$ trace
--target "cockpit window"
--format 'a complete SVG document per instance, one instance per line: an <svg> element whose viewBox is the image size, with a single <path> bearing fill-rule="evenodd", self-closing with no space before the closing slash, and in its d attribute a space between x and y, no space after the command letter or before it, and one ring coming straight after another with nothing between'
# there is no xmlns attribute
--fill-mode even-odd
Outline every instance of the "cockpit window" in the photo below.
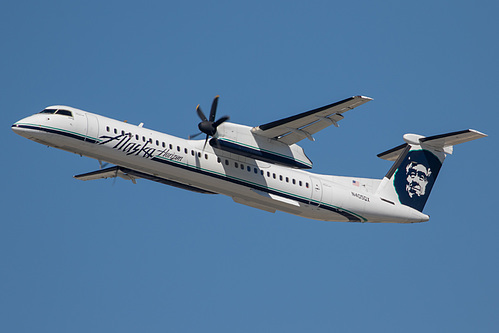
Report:
<svg viewBox="0 0 499 333"><path fill-rule="evenodd" d="M45 109L39 113L49 114L53 114L58 110L56 109Z"/></svg>
<svg viewBox="0 0 499 333"><path fill-rule="evenodd" d="M56 114L61 115L69 116L72 117L72 115L71 111L60 109L58 110L57 110Z"/></svg>
<svg viewBox="0 0 499 333"><path fill-rule="evenodd" d="M45 109L39 113L46 114L55 114L62 115L66 116L73 117L73 116L72 112L67 110L61 109Z"/></svg>

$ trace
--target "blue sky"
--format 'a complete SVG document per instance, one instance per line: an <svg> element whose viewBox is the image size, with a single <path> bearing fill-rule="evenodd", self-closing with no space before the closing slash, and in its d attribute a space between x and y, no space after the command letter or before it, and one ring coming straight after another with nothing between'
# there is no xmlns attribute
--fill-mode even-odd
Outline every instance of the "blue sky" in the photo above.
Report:
<svg viewBox="0 0 499 333"><path fill-rule="evenodd" d="M422 332L496 332L499 326L498 222L495 209L497 194L497 124L498 30L496 1L434 1L256 1L246 2L220 1L147 2L127 1L22 1L5 3L0 13L1 47L0 103L4 120L0 138L3 143L0 242L0 330L6 332L307 332ZM71 176L98 169L97 161L40 145L13 134L9 125L52 104L65 104L184 137L197 132L196 104L208 109L213 97L220 93L219 114L229 114L233 122L255 126L356 95L371 96L374 100L348 113L338 128L330 128L316 135L316 142L302 142L308 156L314 161L314 172L381 178L391 165L375 155L402 143L403 133L431 135L471 128L487 133L490 137L454 147L456 152L446 160L425 210L432 218L426 223L412 225L324 223L281 213L272 214L237 204L227 197L202 195L146 181L134 185L121 179L80 183Z"/></svg>

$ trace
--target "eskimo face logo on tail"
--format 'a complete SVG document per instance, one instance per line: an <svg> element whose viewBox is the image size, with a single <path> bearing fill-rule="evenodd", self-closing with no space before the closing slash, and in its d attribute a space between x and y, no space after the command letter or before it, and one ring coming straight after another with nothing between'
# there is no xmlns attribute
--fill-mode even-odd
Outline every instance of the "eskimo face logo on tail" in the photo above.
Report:
<svg viewBox="0 0 499 333"><path fill-rule="evenodd" d="M422 211L442 164L439 158L431 152L427 150L415 150L409 152L395 173L394 184L400 203Z"/></svg>
<svg viewBox="0 0 499 333"><path fill-rule="evenodd" d="M407 193L410 198L423 196L425 195L429 177L431 176L431 169L417 162L413 161L407 165L406 170L407 180L406 189Z"/></svg>

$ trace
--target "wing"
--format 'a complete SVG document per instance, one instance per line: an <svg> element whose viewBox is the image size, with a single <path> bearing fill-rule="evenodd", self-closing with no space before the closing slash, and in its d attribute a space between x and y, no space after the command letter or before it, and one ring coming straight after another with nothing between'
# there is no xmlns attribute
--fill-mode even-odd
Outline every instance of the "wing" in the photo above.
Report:
<svg viewBox="0 0 499 333"><path fill-rule="evenodd" d="M337 122L344 118L343 113L367 102L372 98L361 96L354 96L338 102L293 116L261 125L252 129L252 133L269 138L275 139L289 145L293 144L305 138L309 138L313 141L312 135L325 128L331 125L338 126Z"/></svg>
<svg viewBox="0 0 499 333"><path fill-rule="evenodd" d="M130 180L136 185L136 180L141 178L146 179L168 185L200 193L212 194L216 194L216 193L199 188L186 184L181 183L149 174L134 170L124 167L119 166L111 167L83 174L72 176L75 178L83 181L100 179L120 177L126 180Z"/></svg>

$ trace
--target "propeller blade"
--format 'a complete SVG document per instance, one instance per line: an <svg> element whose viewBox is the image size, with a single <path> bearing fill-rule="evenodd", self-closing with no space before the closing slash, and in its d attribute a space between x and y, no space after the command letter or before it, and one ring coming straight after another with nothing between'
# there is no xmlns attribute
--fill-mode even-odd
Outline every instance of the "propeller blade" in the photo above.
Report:
<svg viewBox="0 0 499 333"><path fill-rule="evenodd" d="M208 133L206 136L205 142L203 148L203 153L204 151L204 150L208 141L209 137Z"/></svg>
<svg viewBox="0 0 499 333"><path fill-rule="evenodd" d="M205 141L204 145L203 150L207 143L209 136L215 136L217 129L217 127L226 121L229 120L229 116L224 116L219 119L215 121L218 102L220 95L216 95L212 103L211 110L210 109L209 121L206 117L199 104L196 108L196 111L201 121L198 125L199 130L207 135ZM197 136L202 133L192 135L187 138L191 139Z"/></svg>
<svg viewBox="0 0 499 333"><path fill-rule="evenodd" d="M188 140L194 139L196 137L204 133L200 132L198 132L198 133L188 136Z"/></svg>
<svg viewBox="0 0 499 333"><path fill-rule="evenodd" d="M117 167L116 170L114 177L113 176L113 181L112 185L113 187L116 183L116 182L118 175L119 167Z"/></svg>
<svg viewBox="0 0 499 333"><path fill-rule="evenodd" d="M196 111L200 119L205 122L208 121L208 120L201 109L200 105L199 105L196 107Z"/></svg>
<svg viewBox="0 0 499 333"><path fill-rule="evenodd" d="M211 122L215 121L217 107L218 103L219 95L217 95L214 99L212 105L210 113L210 117L209 120Z"/></svg>
<svg viewBox="0 0 499 333"><path fill-rule="evenodd" d="M109 163L107 162L103 162L100 160L98 160L98 161L100 165L100 169L102 169L106 167Z"/></svg>
<svg viewBox="0 0 499 333"><path fill-rule="evenodd" d="M224 116L222 117L212 124L216 128L224 122L230 119L230 117L228 116Z"/></svg>

